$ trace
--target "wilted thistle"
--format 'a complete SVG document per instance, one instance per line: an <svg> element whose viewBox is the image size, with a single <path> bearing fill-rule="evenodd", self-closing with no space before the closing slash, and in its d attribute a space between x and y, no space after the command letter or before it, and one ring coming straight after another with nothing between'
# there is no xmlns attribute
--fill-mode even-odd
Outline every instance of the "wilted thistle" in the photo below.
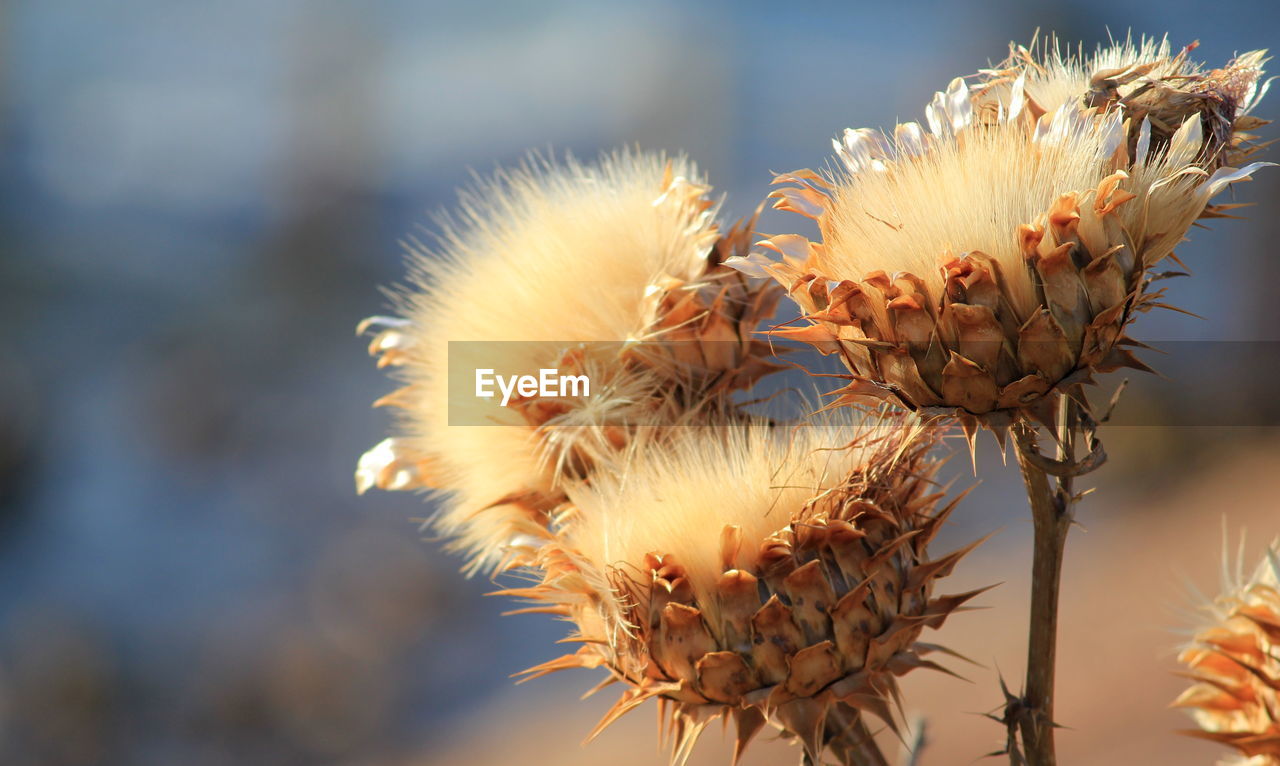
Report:
<svg viewBox="0 0 1280 766"><path fill-rule="evenodd" d="M607 668L610 682L627 687L595 732L652 697L659 700L664 729L670 728L673 762L683 762L702 729L715 717L733 718L738 733L734 759L769 720L800 741L812 764L826 748L843 763L882 763L867 714L893 727L897 676L918 667L938 667L922 656L938 647L917 641L924 627L937 627L959 606L980 591L934 598L933 587L972 546L932 560L926 548L959 499L939 507L943 495L930 480L939 464L927 455L937 433L890 417L860 423L842 415L843 424L772 428L763 425L682 429L667 449L636 454L625 470L570 487L563 531L538 550L539 583L506 592L538 601L533 610L554 612L575 623L579 651L527 671L531 677L574 667Z"/></svg>
<svg viewBox="0 0 1280 766"><path fill-rule="evenodd" d="M377 329L370 349L406 386L378 402L399 408L399 433L364 455L356 473L358 489L436 489L441 495L436 527L481 568L503 567L528 555L520 543L536 538L561 500L560 487L565 478L581 479L639 439L658 438L652 427L692 422L731 408L726 395L772 370L751 333L772 312L779 293L720 265L727 257L747 251L751 221L724 231L715 219L716 206L695 166L683 159L624 150L593 165L535 160L463 195L460 216L446 220L437 248L415 247L411 283L395 297L402 318L374 317L360 327ZM505 375L536 375L544 367L590 379L591 396L518 397L507 404L474 396L473 372L483 367Z"/></svg>
<svg viewBox="0 0 1280 766"><path fill-rule="evenodd" d="M536 583L508 591L574 623L579 651L530 670L530 677L573 667L603 668L627 689L596 730L654 697L680 762L714 717L736 721L738 754L768 722L800 741L809 764L828 752L843 763L883 764L868 716L894 727L898 675L931 664L920 636L976 594L934 597L932 587L968 549L930 560L926 547L953 506L933 486L935 431L886 411L864 423L841 407L842 425L788 428L754 422L733 397L774 369L754 332L784 290L799 304L801 326L773 331L840 357L850 375L835 405L881 402L960 421L971 444L979 426L1013 434L1036 525L1026 690L1006 706L1011 762L1054 765L1053 685L1058 578L1076 494L1071 481L1101 462L1082 388L1098 372L1137 366L1127 329L1138 313L1163 305L1158 272L1195 220L1226 214L1211 198L1263 164L1235 167L1253 153L1264 53L1252 52L1207 72L1163 43L1116 44L1088 58L1014 48L1008 60L936 95L921 124L898 124L891 135L850 129L836 142L839 170L780 175L777 207L815 219L821 236L775 235L761 244L782 256L746 255L754 220L724 231L702 177L684 160L624 151L593 166L536 162L471 192L433 253L419 246L411 286L397 295L400 318L374 317L361 327L377 329L370 350L407 385L379 402L399 408L401 432L364 455L357 471L358 488L431 489L441 494L437 528L482 569L522 568ZM521 376L549 367L591 378L591 396L524 396L504 405L472 396L470 374L482 366ZM1264 693L1236 669L1232 687L1216 673L1244 642L1202 640L1200 701L1216 689L1237 702ZM1275 611L1229 614L1274 641ZM1268 701L1248 719L1275 722L1273 671ZM1039 453L1039 425L1057 441L1056 458ZM1076 435L1088 436L1091 455L1077 462ZM1220 741L1257 743L1221 727Z"/></svg>
<svg viewBox="0 0 1280 766"><path fill-rule="evenodd" d="M824 175L803 170L777 177L776 206L817 220L821 239L783 234L760 243L784 256L780 263L755 255L738 268L776 278L802 308L804 325L779 332L840 356L852 376L841 401L882 399L917 410L956 414L970 431L978 422L1002 430L1021 416L1052 423L1055 393L1091 380L1092 373L1142 365L1131 355L1125 329L1138 313L1160 305L1154 268L1166 260L1197 218L1223 212L1209 204L1211 197L1260 167L1223 167L1250 154L1248 130L1263 123L1248 114L1257 100L1263 52L1246 53L1224 68L1205 72L1163 44L1115 45L1086 59L1052 54L1039 61L1022 48L1000 69L984 71L972 86L957 78L926 109L927 126L900 124L890 137L872 129L848 130L834 142L841 169Z"/></svg>
<svg viewBox="0 0 1280 766"><path fill-rule="evenodd" d="M1222 762L1243 766L1280 766L1280 540L1275 541L1253 574L1247 580L1239 570L1232 574L1224 560L1224 591L1207 608L1212 620L1196 633L1191 643L1179 656L1195 683L1174 701L1176 706L1187 708L1201 729L1185 733L1234 747L1242 757Z"/></svg>
<svg viewBox="0 0 1280 766"><path fill-rule="evenodd" d="M1224 67L1207 71L1188 57L1199 44L1193 43L1174 53L1167 41L1143 40L1136 45L1128 41L1097 50L1092 56L1064 55L1053 39L1048 37L1044 54L1020 45L1011 45L1009 57L997 67L979 72L972 96L978 121L997 122L1013 102L1019 81L1025 106L1035 117L1071 103L1103 109L1120 108L1129 124L1129 155L1136 156L1138 143L1149 130L1150 147L1157 151L1168 144L1188 117L1200 113L1206 148L1201 163L1206 166L1223 165L1238 167L1262 147L1252 131L1270 123L1249 113L1267 92L1270 81L1262 81L1262 66L1267 62L1266 51L1253 51L1236 57Z"/></svg>

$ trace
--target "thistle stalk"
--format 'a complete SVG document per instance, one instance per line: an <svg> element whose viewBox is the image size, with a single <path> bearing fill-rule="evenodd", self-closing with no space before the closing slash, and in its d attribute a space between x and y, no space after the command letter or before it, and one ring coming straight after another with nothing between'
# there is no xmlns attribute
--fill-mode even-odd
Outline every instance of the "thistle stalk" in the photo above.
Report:
<svg viewBox="0 0 1280 766"><path fill-rule="evenodd" d="M1034 426L1020 424L1014 428L1016 452L1032 512L1034 528L1034 546L1026 676L1024 696L1021 701L1020 724L1025 759L1032 766L1056 766L1054 735L1054 705L1058 603L1065 543L1073 518L1073 507L1077 497L1073 490L1073 479L1087 469L1075 461L1076 436L1080 434L1080 407L1069 395L1058 395L1057 465L1064 467L1052 479L1039 450Z"/></svg>

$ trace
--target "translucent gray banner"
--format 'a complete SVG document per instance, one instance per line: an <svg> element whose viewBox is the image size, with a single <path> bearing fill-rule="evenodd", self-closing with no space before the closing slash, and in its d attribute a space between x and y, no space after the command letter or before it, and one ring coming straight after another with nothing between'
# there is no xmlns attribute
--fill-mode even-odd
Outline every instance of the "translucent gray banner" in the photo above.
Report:
<svg viewBox="0 0 1280 766"><path fill-rule="evenodd" d="M829 401L828 393L844 385L847 371L837 355L821 355L809 345L777 341L751 355L745 344L734 342L485 342L451 341L448 345L447 409L449 426L520 425L531 407L538 407L534 420L556 417L558 426L585 422L566 415L583 408L608 409L609 423L628 425L636 412L644 412L644 423L652 425L655 411L663 425L685 424L677 402L696 400L702 390L731 390L733 400L763 416L789 421L803 421L814 409ZM1154 373L1130 369L1096 375L1096 385L1087 387L1090 398L1103 408L1122 381L1130 381L1108 421L1117 426L1255 427L1280 425L1280 341L1167 341L1134 352ZM761 361L780 368L745 387ZM631 408L625 404L652 400L654 407ZM967 346L971 356L982 356L983 348Z"/></svg>

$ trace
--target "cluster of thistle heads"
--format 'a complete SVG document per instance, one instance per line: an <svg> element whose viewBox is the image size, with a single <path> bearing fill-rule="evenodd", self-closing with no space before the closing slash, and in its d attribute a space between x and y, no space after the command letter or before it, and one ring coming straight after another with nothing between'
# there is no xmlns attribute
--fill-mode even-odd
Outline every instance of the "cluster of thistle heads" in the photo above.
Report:
<svg viewBox="0 0 1280 766"><path fill-rule="evenodd" d="M925 124L843 131L830 170L799 170L776 177L775 207L815 220L819 235L756 235L755 217L727 226L698 168L684 158L621 150L593 164L535 159L463 195L459 214L444 221L438 247L415 252L409 286L396 293L398 316L366 319L372 352L404 385L378 402L398 412L398 432L360 458L358 489L429 490L438 505L433 527L480 572L523 571L530 584L506 592L573 623L578 651L527 671L532 677L567 668L598 668L624 691L599 728L653 697L661 707L674 761L682 761L707 723L721 717L736 723L737 755L767 723L797 740L814 763L825 749L857 750L861 733L899 725L898 676L932 662L940 647L919 640L977 593L935 594L935 586L970 548L935 556L928 545L958 501L934 484L936 442L948 423L966 433L1053 425L1058 399L1079 394L1098 372L1141 366L1127 331L1138 314L1163 305L1159 281L1191 224L1229 212L1214 196L1258 170L1252 108L1264 93L1264 52L1247 53L1213 70L1164 42L1118 43L1088 56L1014 46L1003 64L954 81L925 108ZM1239 583L1184 658L1198 682L1183 698L1209 736L1262 763L1280 764L1280 613L1274 557L1254 580ZM748 404L754 384L783 366L769 354L774 339L798 340L839 359L847 373L821 413L797 423L761 417ZM588 376L591 393L481 398L467 387L473 369L496 367L506 375L534 375L546 368ZM792 321L768 325L784 297L799 309Z"/></svg>

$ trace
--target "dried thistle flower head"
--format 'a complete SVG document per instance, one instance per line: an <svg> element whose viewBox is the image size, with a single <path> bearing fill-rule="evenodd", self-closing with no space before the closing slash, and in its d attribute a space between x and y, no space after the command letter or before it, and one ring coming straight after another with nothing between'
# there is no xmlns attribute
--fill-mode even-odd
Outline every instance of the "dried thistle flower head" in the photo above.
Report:
<svg viewBox="0 0 1280 766"><path fill-rule="evenodd" d="M1270 122L1250 115L1250 111L1265 94L1270 81L1260 81L1267 51L1253 51L1236 57L1222 68L1207 70L1189 57L1198 44L1194 43L1174 52L1166 40L1127 40L1099 49L1089 56L1064 53L1052 36L1030 46L1010 45L1010 56L997 67L979 72L972 96L979 121L997 122L1019 96L1024 107L1034 118L1065 105L1121 109L1130 126L1130 154L1134 154L1145 122L1149 125L1151 148L1156 151L1167 145L1180 126L1192 115L1200 115L1205 139L1202 166L1240 165L1259 148L1251 131Z"/></svg>
<svg viewBox="0 0 1280 766"><path fill-rule="evenodd" d="M1195 683L1174 701L1176 706L1187 708L1201 729L1185 733L1234 747L1243 757L1231 763L1255 766L1280 766L1280 540L1276 541L1251 577L1224 572L1224 591L1208 608L1213 620L1196 633L1191 643L1179 656Z"/></svg>
<svg viewBox="0 0 1280 766"><path fill-rule="evenodd" d="M750 274L775 277L802 308L805 325L777 332L839 355L853 378L839 401L886 400L910 408L958 415L970 432L981 422L1000 431L1019 416L1048 421L1050 392L1088 381L1094 372L1141 365L1125 347L1135 343L1123 333L1136 314L1161 305L1152 270L1172 252L1215 194L1260 167L1218 167L1225 150L1215 122L1206 129L1208 115L1240 114L1252 105L1262 54L1249 54L1227 68L1220 87L1210 87L1214 74L1195 75L1179 60L1178 87L1208 89L1196 108L1138 109L1138 89L1166 87L1126 77L1124 89L1101 100L1090 97L1093 79L1076 60L1029 61L971 89L959 78L926 109L928 129L914 123L898 125L890 137L873 130L849 130L835 143L842 170L824 175L805 170L777 177L776 206L817 220L821 240L781 235L760 243L783 256L778 263L760 253L732 264ZM1161 52L1148 47L1107 51L1092 61L1103 65ZM1076 87L1075 99L1061 95Z"/></svg>
<svg viewBox="0 0 1280 766"><path fill-rule="evenodd" d="M659 699L664 729L671 725L673 761L681 763L707 723L720 716L736 720L738 754L768 720L799 739L814 762L825 747L858 747L837 733L862 724L867 712L894 726L897 676L917 667L938 667L921 656L938 647L918 642L923 627L937 627L976 592L933 598L933 587L971 547L931 560L926 548L959 498L942 508L930 479L938 464L926 456L934 438L888 415L876 425L861 425L842 414L843 424L770 430L767 426L688 428L665 450L637 454L624 472L570 488L571 511L558 538L539 550L540 584L506 592L539 602L534 610L558 613L575 623L581 650L528 671L532 677L572 667L605 667L626 690L595 732L650 698Z"/></svg>
<svg viewBox="0 0 1280 766"><path fill-rule="evenodd" d="M750 222L723 232L715 220L716 207L695 166L683 159L623 150L593 165L535 160L463 196L460 216L447 222L437 251L416 250L410 287L398 295L402 317L368 319L360 329L377 329L369 349L407 385L379 402L399 408L400 433L363 456L355 476L359 490L435 488L445 493L437 527L482 568L503 564L513 542L536 535L559 500L560 483L567 478L581 478L653 425L668 425L723 408L724 393L747 386L773 368L762 360L764 345L751 337L759 322L771 314L779 293L720 265L727 256L746 251ZM555 368L561 376L587 376L591 391L567 391L561 396L518 396L506 402L472 395L480 368L509 378Z"/></svg>

